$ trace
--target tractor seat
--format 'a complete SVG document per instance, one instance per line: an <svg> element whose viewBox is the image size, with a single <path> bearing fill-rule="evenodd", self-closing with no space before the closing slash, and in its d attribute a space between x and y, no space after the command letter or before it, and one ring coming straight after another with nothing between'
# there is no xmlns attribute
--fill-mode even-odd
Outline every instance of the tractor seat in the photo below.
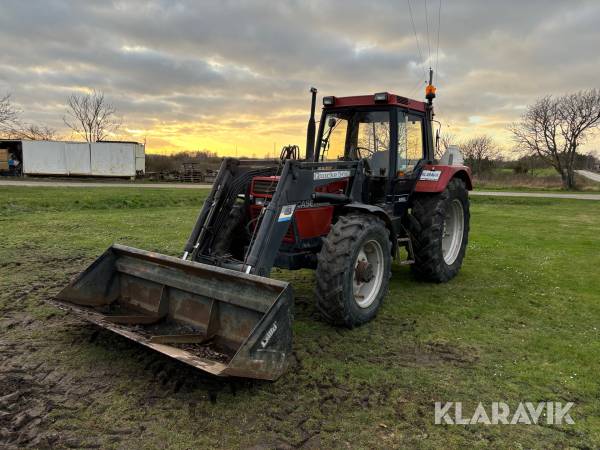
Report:
<svg viewBox="0 0 600 450"><path fill-rule="evenodd" d="M379 151L374 153L368 160L373 176L382 176L382 177L387 175L387 171L389 164L389 150Z"/></svg>

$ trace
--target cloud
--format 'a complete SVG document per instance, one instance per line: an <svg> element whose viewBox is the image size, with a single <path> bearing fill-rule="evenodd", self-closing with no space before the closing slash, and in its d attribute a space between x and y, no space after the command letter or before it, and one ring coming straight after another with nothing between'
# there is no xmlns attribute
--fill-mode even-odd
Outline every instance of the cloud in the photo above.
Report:
<svg viewBox="0 0 600 450"><path fill-rule="evenodd" d="M428 1L428 22L425 18L425 1L410 0L421 53L417 49L407 2L399 1L233 1L95 1L83 2L60 0L30 1L4 0L0 17L0 92L11 92L31 122L40 122L62 130L65 98L73 91L92 88L102 90L117 107L132 138L148 137L149 151L205 147L230 153L237 144L243 151L261 154L271 150L273 142L302 144L309 100L308 88L315 84L322 94L349 95L387 90L410 96L421 97L426 66L437 67L437 116L446 127L465 136L486 130L507 141L505 126L520 116L524 106L542 95L569 92L594 86L600 66L596 43L600 42L600 4L596 1L443 1L439 49L437 45L437 10L439 2Z"/></svg>

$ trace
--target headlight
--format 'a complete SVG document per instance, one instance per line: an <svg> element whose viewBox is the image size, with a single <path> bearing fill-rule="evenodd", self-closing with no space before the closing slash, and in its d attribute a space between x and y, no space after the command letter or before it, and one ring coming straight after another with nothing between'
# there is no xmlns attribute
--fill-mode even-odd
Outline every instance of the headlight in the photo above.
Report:
<svg viewBox="0 0 600 450"><path fill-rule="evenodd" d="M261 197L262 198L257 198L259 197L255 198L255 204L261 206L262 206L266 203L266 199Z"/></svg>
<svg viewBox="0 0 600 450"><path fill-rule="evenodd" d="M381 92L383 93L378 93L374 94L374 102L387 102L388 100L388 93L386 92Z"/></svg>

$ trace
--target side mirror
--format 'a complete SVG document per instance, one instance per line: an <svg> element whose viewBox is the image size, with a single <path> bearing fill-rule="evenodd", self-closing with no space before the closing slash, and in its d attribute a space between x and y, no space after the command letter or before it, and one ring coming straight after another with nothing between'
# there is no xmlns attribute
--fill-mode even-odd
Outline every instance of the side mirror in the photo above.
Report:
<svg viewBox="0 0 600 450"><path fill-rule="evenodd" d="M335 118L331 117L328 121L328 125L330 129L334 127L336 127L335 126L337 122Z"/></svg>

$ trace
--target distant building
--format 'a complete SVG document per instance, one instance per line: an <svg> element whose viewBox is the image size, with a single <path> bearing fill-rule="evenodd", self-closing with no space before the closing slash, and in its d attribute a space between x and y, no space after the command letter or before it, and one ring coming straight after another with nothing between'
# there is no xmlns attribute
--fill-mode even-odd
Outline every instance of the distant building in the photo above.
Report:
<svg viewBox="0 0 600 450"><path fill-rule="evenodd" d="M20 166L18 172L13 170L13 174L32 175L75 176L108 177L133 177L145 173L145 145L135 142L107 141L92 143L84 142L11 140L0 140L0 155L7 154L20 162ZM0 172L5 174L9 172L0 167Z"/></svg>

